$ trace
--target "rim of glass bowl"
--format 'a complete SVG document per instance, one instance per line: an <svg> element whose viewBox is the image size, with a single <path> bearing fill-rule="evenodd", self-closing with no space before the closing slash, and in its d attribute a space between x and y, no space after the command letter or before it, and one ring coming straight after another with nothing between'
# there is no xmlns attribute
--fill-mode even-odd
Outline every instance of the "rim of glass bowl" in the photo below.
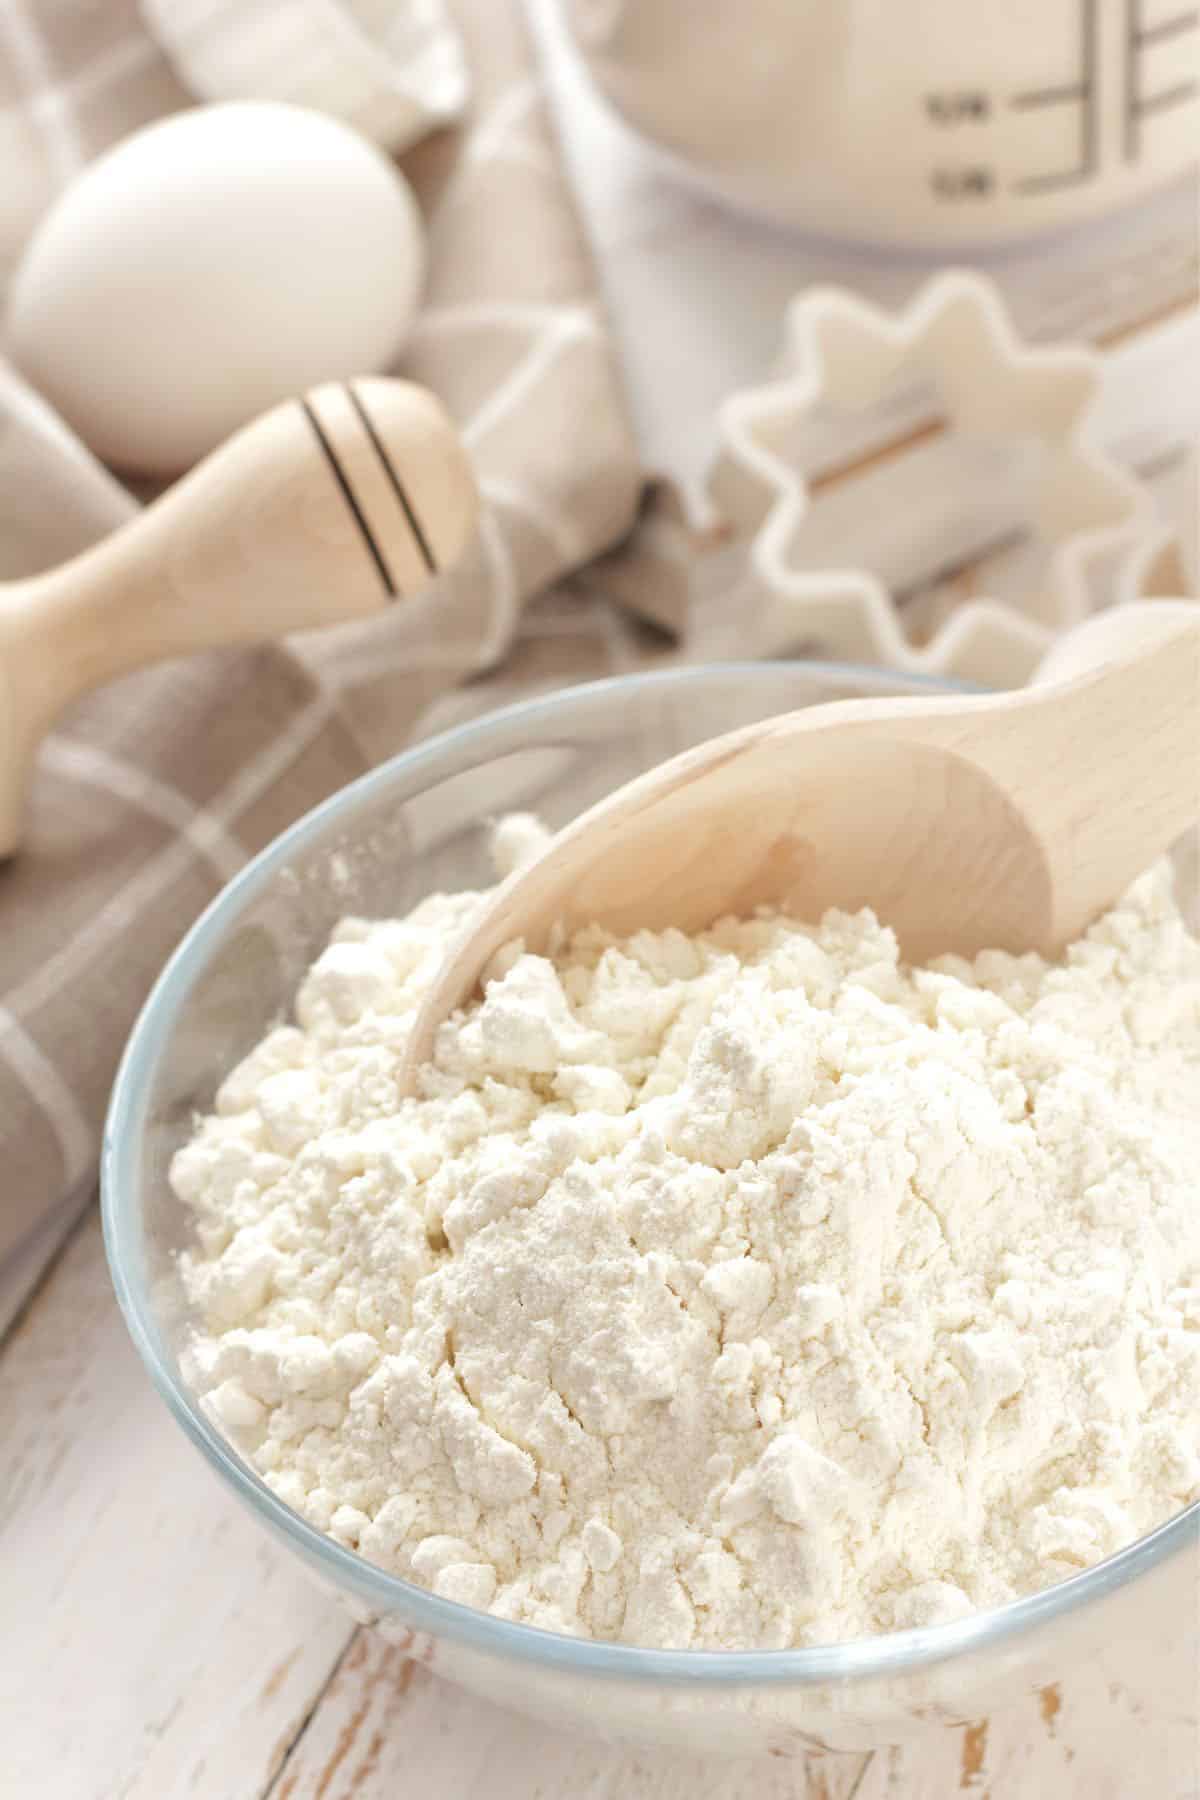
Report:
<svg viewBox="0 0 1200 1800"><path fill-rule="evenodd" d="M284 831L229 882L194 923L161 972L134 1026L114 1083L101 1154L101 1192L105 1241L112 1279L128 1329L154 1384L182 1428L237 1495L334 1584L381 1612L398 1611L414 1628L482 1652L590 1675L653 1683L725 1686L772 1683L858 1682L938 1664L969 1651L991 1647L1101 1599L1200 1537L1200 1501L1101 1563L1046 1590L958 1621L824 1646L768 1651L659 1650L576 1638L509 1621L433 1595L336 1544L284 1504L221 1436L177 1374L151 1307L135 1209L151 1075L196 980L240 913L296 854L315 844L338 816L382 796L392 784L434 770L451 754L457 769L476 765L492 738L503 740L524 724L572 715L619 692L778 678L790 671L811 684L914 694L970 691L965 684L832 662L716 663L610 678L505 707L418 744L351 782Z"/></svg>

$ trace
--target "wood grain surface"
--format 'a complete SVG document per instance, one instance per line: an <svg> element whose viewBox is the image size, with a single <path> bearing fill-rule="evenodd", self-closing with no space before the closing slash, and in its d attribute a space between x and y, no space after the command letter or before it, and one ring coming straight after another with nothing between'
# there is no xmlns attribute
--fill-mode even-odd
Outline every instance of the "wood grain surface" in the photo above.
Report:
<svg viewBox="0 0 1200 1800"><path fill-rule="evenodd" d="M1200 1748L1194 1721L1138 1716L1085 1674L1004 1717L939 1734L912 1748L855 1756L733 1762L596 1742L523 1720L438 1681L373 1634L353 1626L217 1483L156 1398L128 1340L111 1291L96 1213L89 1212L0 1345L0 1591L4 1613L0 1657L0 1800L376 1800L841 1800L938 1800L957 1794L1066 1800L1193 1800L1200 1792Z"/></svg>

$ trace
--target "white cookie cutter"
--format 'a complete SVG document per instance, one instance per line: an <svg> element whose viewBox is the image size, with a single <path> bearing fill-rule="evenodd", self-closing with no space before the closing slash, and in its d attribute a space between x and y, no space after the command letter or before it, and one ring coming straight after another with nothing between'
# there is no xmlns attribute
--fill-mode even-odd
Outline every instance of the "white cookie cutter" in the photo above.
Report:
<svg viewBox="0 0 1200 1800"><path fill-rule="evenodd" d="M1117 593L1133 594L1164 540L1146 491L1088 440L1087 414L1102 373L1100 355L1079 346L1031 348L1017 340L995 287L974 274L952 271L934 277L900 316L891 316L838 289L808 290L789 308L783 377L731 397L718 414L723 447L710 479L714 503L736 529L754 533L749 550L750 584L770 616L755 651L768 655L802 643L848 659L1007 687L1025 682L1052 639L1094 610L1087 573L1095 557L1114 558ZM1039 587L1022 607L996 599L966 599L926 645L912 642L885 581L861 568L798 566L794 543L811 509L810 488L786 449L803 416L822 408L858 414L895 394L898 379L932 377L946 421L967 437L1034 439L1042 458L1032 525L1048 549Z"/></svg>

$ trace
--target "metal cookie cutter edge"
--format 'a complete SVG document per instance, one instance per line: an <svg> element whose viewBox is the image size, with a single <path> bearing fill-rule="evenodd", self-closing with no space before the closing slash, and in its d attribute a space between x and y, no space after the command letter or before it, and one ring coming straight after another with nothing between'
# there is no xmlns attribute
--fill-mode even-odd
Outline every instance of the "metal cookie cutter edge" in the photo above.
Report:
<svg viewBox="0 0 1200 1800"><path fill-rule="evenodd" d="M973 273L949 270L931 279L900 314L889 314L838 288L809 289L794 300L787 314L784 376L729 397L718 413L722 448L709 480L714 503L736 530L753 533L748 557L753 585L786 606L795 642L818 641L824 651L906 671L954 676L994 687L1018 685L1027 679L1053 639L1093 611L1087 567L1099 553L1115 553L1117 598L1134 597L1165 541L1146 490L1089 440L1087 416L1101 378L1102 357L1082 345L1030 347L1017 338L995 286ZM774 443L797 417L826 400L857 410L883 397L898 374L910 364L933 376L950 423L993 433L1021 431L1041 439L1050 453L1040 504L1044 535L1052 546L1036 617L1003 600L967 600L925 646L911 643L890 590L876 575L858 568L797 568L788 549L810 505L807 482Z"/></svg>

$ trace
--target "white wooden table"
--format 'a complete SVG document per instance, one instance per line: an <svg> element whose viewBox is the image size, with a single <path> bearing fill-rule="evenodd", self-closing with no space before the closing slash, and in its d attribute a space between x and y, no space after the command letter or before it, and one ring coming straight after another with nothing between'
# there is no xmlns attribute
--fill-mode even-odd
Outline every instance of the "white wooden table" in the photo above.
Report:
<svg viewBox="0 0 1200 1800"><path fill-rule="evenodd" d="M725 1763L597 1744L524 1721L444 1685L344 1617L261 1532L205 1467L151 1391L113 1302L95 1209L91 1210L10 1323L0 1357L0 1493L0 1793L4 1800L404 1800L903 1800L938 1800L958 1793L1056 1800L1188 1800L1200 1787L1178 1786L1189 1725L1159 1721L1115 1712L1107 1696L1049 1690L1012 1717L939 1736L919 1749L847 1757ZM1160 1761L1175 1771L1170 1791L1153 1773Z"/></svg>
<svg viewBox="0 0 1200 1800"><path fill-rule="evenodd" d="M1200 1738L1194 1786L1187 1768L1188 1720L1125 1719L1080 1689L1046 1693L1015 1716L945 1734L912 1751L736 1765L596 1744L522 1721L448 1688L348 1621L257 1528L207 1470L149 1389L112 1299L94 1207L76 1225L61 1219L16 1267L0 1273L0 1800L526 1800L785 1800L937 1800L957 1793L1081 1800L1193 1800L1200 1791ZM783 301L806 278L831 275L830 258L751 230L664 183L590 104L556 54L554 84L568 96L568 132L631 368L647 456L693 483L712 401L730 385L761 373L776 340ZM1193 535L1196 494L1176 454L1200 407L1200 336L1176 318L1168 354L1181 366L1178 383L1146 382L1146 361L1164 353L1142 338L1117 354L1103 409L1108 440L1159 475L1163 507ZM912 287L920 272L894 263L877 272L856 265L856 280L888 299ZM1046 292L1018 281L1018 301L1035 327ZM1170 1784L1154 1771L1169 1730L1173 1735ZM680 313L680 281L699 304Z"/></svg>

